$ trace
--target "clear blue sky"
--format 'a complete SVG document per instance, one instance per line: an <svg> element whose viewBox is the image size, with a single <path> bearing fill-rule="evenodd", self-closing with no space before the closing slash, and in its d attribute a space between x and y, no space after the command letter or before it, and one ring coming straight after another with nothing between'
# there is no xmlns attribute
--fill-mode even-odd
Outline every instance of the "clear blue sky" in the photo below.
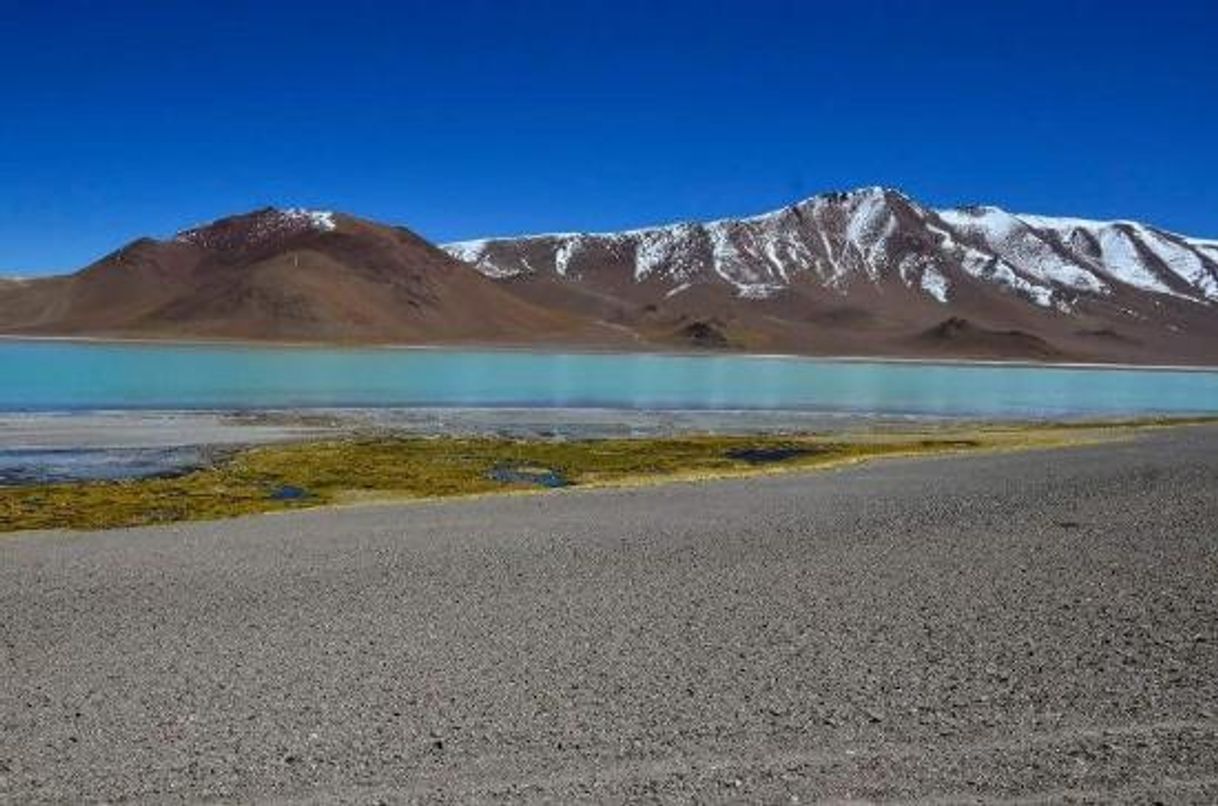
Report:
<svg viewBox="0 0 1218 806"><path fill-rule="evenodd" d="M6 0L0 35L0 272L32 273L75 268L143 233L161 237L192 223L268 204L331 208L408 226L437 241L545 230L610 229L674 220L760 212L826 189L892 184L936 206L987 202L1022 211L1140 219L1191 234L1218 237L1218 2L988 2L640 1L272 2L18 2Z"/></svg>

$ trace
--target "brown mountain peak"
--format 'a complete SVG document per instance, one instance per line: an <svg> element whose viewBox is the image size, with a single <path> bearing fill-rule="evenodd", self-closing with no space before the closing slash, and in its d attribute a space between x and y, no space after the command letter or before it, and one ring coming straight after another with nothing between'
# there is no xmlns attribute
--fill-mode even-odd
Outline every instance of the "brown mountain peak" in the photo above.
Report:
<svg viewBox="0 0 1218 806"><path fill-rule="evenodd" d="M214 251L243 251L259 247L280 244L297 237L333 232L338 226L337 216L334 212L292 208L266 207L246 213L219 219L213 222L179 232L173 240L190 244Z"/></svg>

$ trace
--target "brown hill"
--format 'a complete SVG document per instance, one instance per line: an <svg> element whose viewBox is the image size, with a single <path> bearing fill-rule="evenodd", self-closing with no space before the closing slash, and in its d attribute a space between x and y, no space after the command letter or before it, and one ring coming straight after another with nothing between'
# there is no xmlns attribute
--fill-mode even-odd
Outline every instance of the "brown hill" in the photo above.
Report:
<svg viewBox="0 0 1218 806"><path fill-rule="evenodd" d="M1019 330L993 330L981 327L961 317L950 317L925 331L916 338L917 343L931 350L937 350L953 356L985 358L1001 358L1022 357L1048 360L1061 357L1061 353L1043 339Z"/></svg>
<svg viewBox="0 0 1218 806"><path fill-rule="evenodd" d="M170 241L139 239L73 275L0 285L0 331L17 334L203 338L356 342L465 343L612 342L621 335L578 315L533 305L408 231L337 214L264 209L183 232Z"/></svg>

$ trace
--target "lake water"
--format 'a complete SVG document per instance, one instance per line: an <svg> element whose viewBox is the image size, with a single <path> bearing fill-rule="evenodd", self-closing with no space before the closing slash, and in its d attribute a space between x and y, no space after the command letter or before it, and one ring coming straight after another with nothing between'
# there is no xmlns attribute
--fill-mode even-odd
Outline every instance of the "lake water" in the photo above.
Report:
<svg viewBox="0 0 1218 806"><path fill-rule="evenodd" d="M0 341L0 411L147 408L252 408L424 406L479 407L519 406L648 409L780 409L864 413L999 417L1165 413L1218 413L1218 372L865 362L722 355L588 354L508 351L190 346L39 341Z"/></svg>

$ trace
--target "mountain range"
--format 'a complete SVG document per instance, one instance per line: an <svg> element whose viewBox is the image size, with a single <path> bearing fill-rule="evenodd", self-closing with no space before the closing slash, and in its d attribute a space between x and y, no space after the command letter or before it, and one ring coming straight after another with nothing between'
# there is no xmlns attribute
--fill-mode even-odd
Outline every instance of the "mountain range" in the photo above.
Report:
<svg viewBox="0 0 1218 806"><path fill-rule="evenodd" d="M1129 220L1108 222L1009 213L993 206L932 210L894 189L868 188L823 194L763 215L608 233L558 233L432 245L408 230L331 212L267 208L180 232L170 240L139 239L72 275L0 282L0 331L6 334L382 343L514 345L620 349L709 349L861 356L987 358L1174 364L1218 364L1218 241L1190 238Z"/></svg>

